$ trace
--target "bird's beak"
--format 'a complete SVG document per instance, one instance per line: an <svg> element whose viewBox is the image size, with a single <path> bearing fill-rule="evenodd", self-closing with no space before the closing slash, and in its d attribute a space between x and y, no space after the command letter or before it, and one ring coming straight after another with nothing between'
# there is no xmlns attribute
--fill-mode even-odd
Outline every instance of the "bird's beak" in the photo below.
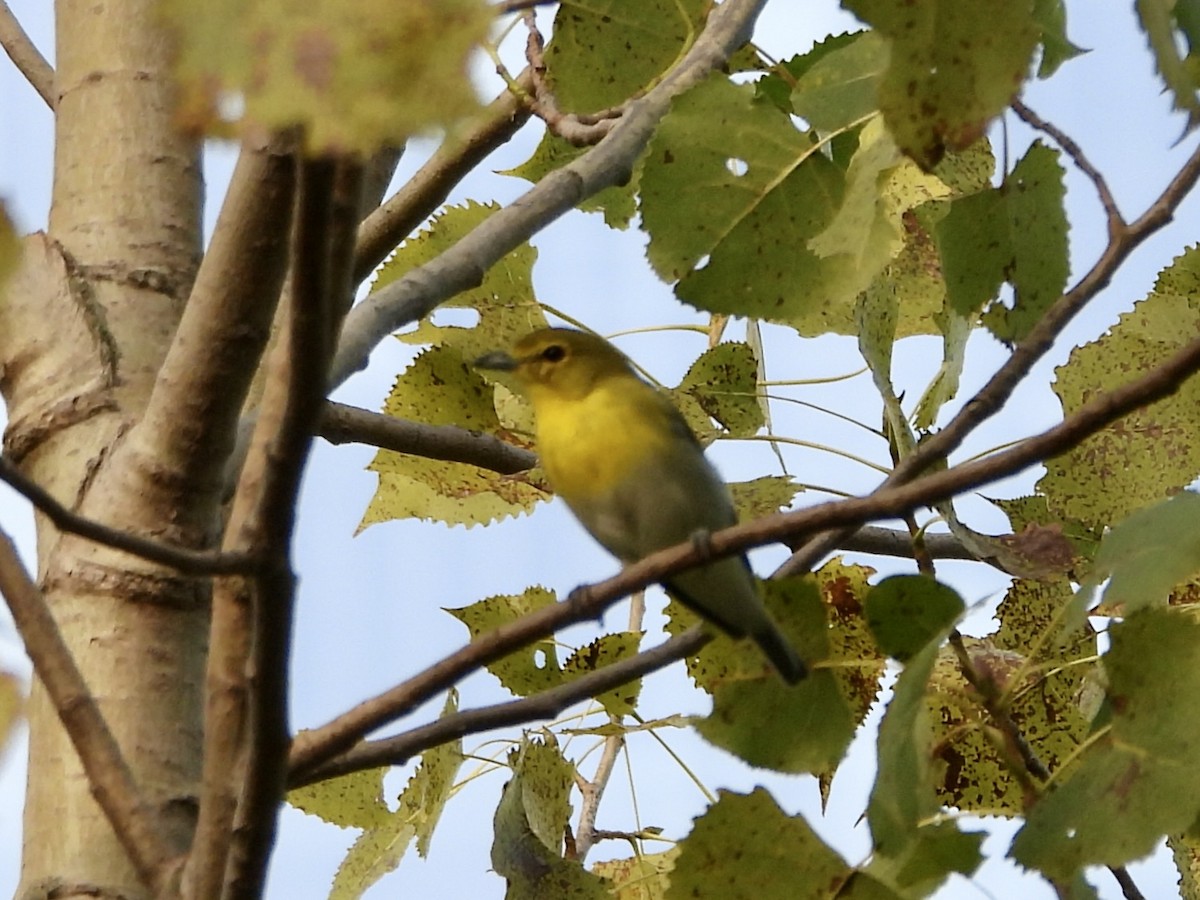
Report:
<svg viewBox="0 0 1200 900"><path fill-rule="evenodd" d="M513 371L518 365L517 361L509 354L503 351L492 351L476 359L472 364L473 368L504 371Z"/></svg>

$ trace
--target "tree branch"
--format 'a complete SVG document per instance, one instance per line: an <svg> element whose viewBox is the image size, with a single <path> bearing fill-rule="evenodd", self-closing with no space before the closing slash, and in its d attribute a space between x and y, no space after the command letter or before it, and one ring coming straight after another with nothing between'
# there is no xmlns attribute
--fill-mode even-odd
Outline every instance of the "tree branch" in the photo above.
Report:
<svg viewBox="0 0 1200 900"><path fill-rule="evenodd" d="M764 0L728 0L712 9L706 26L680 62L644 97L634 102L606 138L584 155L545 177L516 201L491 216L444 253L366 298L348 315L331 373L330 385L334 388L356 371L364 368L374 347L387 336L424 315L456 293L480 283L484 273L494 262L583 200L602 189L625 181L673 98L694 85L723 63L747 38Z"/></svg>
<svg viewBox="0 0 1200 900"><path fill-rule="evenodd" d="M1018 99L1013 101L1012 108L1017 115L1032 128L1043 132L1058 144L1068 155L1077 167L1093 184L1106 215L1109 240L1117 239L1127 224L1121 214L1114 196L1104 177L1083 152L1079 145L1056 126L1042 118Z"/></svg>
<svg viewBox="0 0 1200 900"><path fill-rule="evenodd" d="M126 447L138 459L152 461L154 478L188 494L190 507L204 507L207 528L221 499L224 469L236 441L236 424L267 342L287 267L287 247L296 179L293 137L275 137L263 146L243 145L209 247L200 266L180 324L156 380L143 418L130 434ZM195 493L202 491L211 497L209 504L195 504ZM131 490L143 490L140 483L128 485Z"/></svg>
<svg viewBox="0 0 1200 900"><path fill-rule="evenodd" d="M508 141L529 118L530 112L514 92L505 89L483 112L479 120L460 136L450 135L430 158L397 193L365 218L359 227L352 271L352 284L364 281L387 256L445 201L451 190L490 153ZM528 90L531 84L527 70L517 77L518 86Z"/></svg>
<svg viewBox="0 0 1200 900"><path fill-rule="evenodd" d="M513 474L533 468L537 460L535 453L515 446L491 435L452 426L437 426L409 421L330 401L325 404L316 433L333 444L355 442L427 458L467 463L503 474Z"/></svg>
<svg viewBox="0 0 1200 900"><path fill-rule="evenodd" d="M55 72L30 38L12 12L6 0L0 0L0 44L16 67L52 111L56 109L57 99L55 92Z"/></svg>
<svg viewBox="0 0 1200 900"><path fill-rule="evenodd" d="M257 560L243 554L200 551L164 543L115 529L67 509L44 489L7 460L0 456L0 479L24 497L62 532L74 534L87 539L175 569L186 575L206 575L244 573L252 571L257 565Z"/></svg>
<svg viewBox="0 0 1200 900"><path fill-rule="evenodd" d="M290 652L295 580L288 561L298 495L317 420L324 403L327 371L346 298L350 293L350 268L363 184L363 167L350 161L305 160L301 171L297 224L293 248L294 272L284 340L276 348L263 399L263 410L250 451L244 479L250 515L242 520L240 540L263 549L265 558L277 561L254 586L252 653L248 665L251 686L249 712L250 740L222 897L231 900L261 898L286 780L285 762L290 742L288 727L288 664Z"/></svg>
<svg viewBox="0 0 1200 900"><path fill-rule="evenodd" d="M691 566L751 548L832 528L841 531L875 519L896 517L1020 471L1048 457L1065 452L1101 428L1139 408L1174 393L1184 380L1200 369L1200 342L1198 338L1145 376L1097 397L1055 426L991 456L932 473L908 483L882 486L868 496L820 504L795 512L772 515L713 533L707 548L698 548L689 542L652 554L606 581L576 589L565 601L542 609L484 635L392 689L365 702L322 727L297 735L289 759L289 768L302 782L317 766L350 749L363 735L400 717L468 673L566 625L597 616L619 598ZM774 577L789 573L777 570Z"/></svg>
<svg viewBox="0 0 1200 900"><path fill-rule="evenodd" d="M398 765L431 748L468 735L555 717L578 702L629 682L695 653L714 637L698 625L658 646L582 676L570 682L525 698L456 713L390 738L365 742L317 767L306 770L294 764L297 755L294 749L289 767L289 787L294 788L361 770L387 765ZM307 733L297 737L297 745Z"/></svg>
<svg viewBox="0 0 1200 900"><path fill-rule="evenodd" d="M947 458L976 427L1002 408L1015 388L1053 344L1058 335L1075 314L1109 283L1113 274L1138 245L1170 221L1176 209L1200 177L1200 150L1198 146L1157 200L1135 222L1119 229L1092 267L1073 288L1055 302L987 383L942 430L927 440L912 454L902 460L880 486L881 490L906 483L934 464ZM840 532L815 536L779 568L782 575L807 571L846 536Z"/></svg>
<svg viewBox="0 0 1200 900"><path fill-rule="evenodd" d="M565 113L559 106L557 99L545 77L544 40L536 25L535 15L530 9L521 14L528 31L526 57L529 65L527 70L531 75L532 92L527 101L535 115L543 121L550 132L576 147L593 146L611 131L627 104L590 114Z"/></svg>
<svg viewBox="0 0 1200 900"><path fill-rule="evenodd" d="M169 882L177 868L182 848L172 848L164 838L165 831L152 808L143 797L119 747L85 681L43 598L26 572L8 535L0 530L0 588L37 675L49 695L86 773L95 799L104 812L143 882L158 892Z"/></svg>

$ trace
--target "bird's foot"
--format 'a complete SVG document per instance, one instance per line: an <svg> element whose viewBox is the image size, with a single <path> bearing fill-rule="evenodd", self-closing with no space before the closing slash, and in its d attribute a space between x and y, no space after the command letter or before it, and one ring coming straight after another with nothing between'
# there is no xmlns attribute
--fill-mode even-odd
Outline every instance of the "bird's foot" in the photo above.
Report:
<svg viewBox="0 0 1200 900"><path fill-rule="evenodd" d="M704 560L711 559L714 554L712 543L712 535L710 531L702 528L695 531L691 534L689 539L696 553Z"/></svg>

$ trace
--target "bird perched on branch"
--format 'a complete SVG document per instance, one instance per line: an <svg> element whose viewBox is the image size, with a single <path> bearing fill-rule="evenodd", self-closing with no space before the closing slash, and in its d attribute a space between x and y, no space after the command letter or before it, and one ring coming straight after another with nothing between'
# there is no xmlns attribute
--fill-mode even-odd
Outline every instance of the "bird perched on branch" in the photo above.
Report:
<svg viewBox="0 0 1200 900"><path fill-rule="evenodd" d="M591 535L625 564L635 562L654 552L735 524L736 516L728 490L679 411L665 394L638 377L627 357L599 336L569 329L549 328L536 331L519 341L511 352L491 352L475 362L477 368L511 371L535 409L538 453L549 483ZM709 562L669 577L663 585L677 599L733 637L751 636L783 679L791 685L806 676L806 667L765 609L759 587L743 554Z"/></svg>

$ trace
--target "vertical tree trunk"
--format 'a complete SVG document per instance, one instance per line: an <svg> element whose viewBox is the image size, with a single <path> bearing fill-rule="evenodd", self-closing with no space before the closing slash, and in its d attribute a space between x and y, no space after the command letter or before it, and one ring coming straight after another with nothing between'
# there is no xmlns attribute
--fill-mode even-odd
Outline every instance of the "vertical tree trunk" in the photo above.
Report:
<svg viewBox="0 0 1200 900"><path fill-rule="evenodd" d="M137 426L191 286L200 252L201 177L198 144L173 129L167 38L157 26L151 0L60 0L57 5L57 109L54 189L48 237L31 237L25 266L0 317L0 370L10 415L4 451L64 503L117 527L197 547L212 539L216 486L195 492L137 450ZM190 835L199 769L201 686L206 635L207 585L60 534L38 520L39 573L46 598L149 801L164 808L170 839L183 850ZM29 708L30 756L21 897L138 897L146 895L89 790L89 784L44 692L35 680Z"/></svg>

